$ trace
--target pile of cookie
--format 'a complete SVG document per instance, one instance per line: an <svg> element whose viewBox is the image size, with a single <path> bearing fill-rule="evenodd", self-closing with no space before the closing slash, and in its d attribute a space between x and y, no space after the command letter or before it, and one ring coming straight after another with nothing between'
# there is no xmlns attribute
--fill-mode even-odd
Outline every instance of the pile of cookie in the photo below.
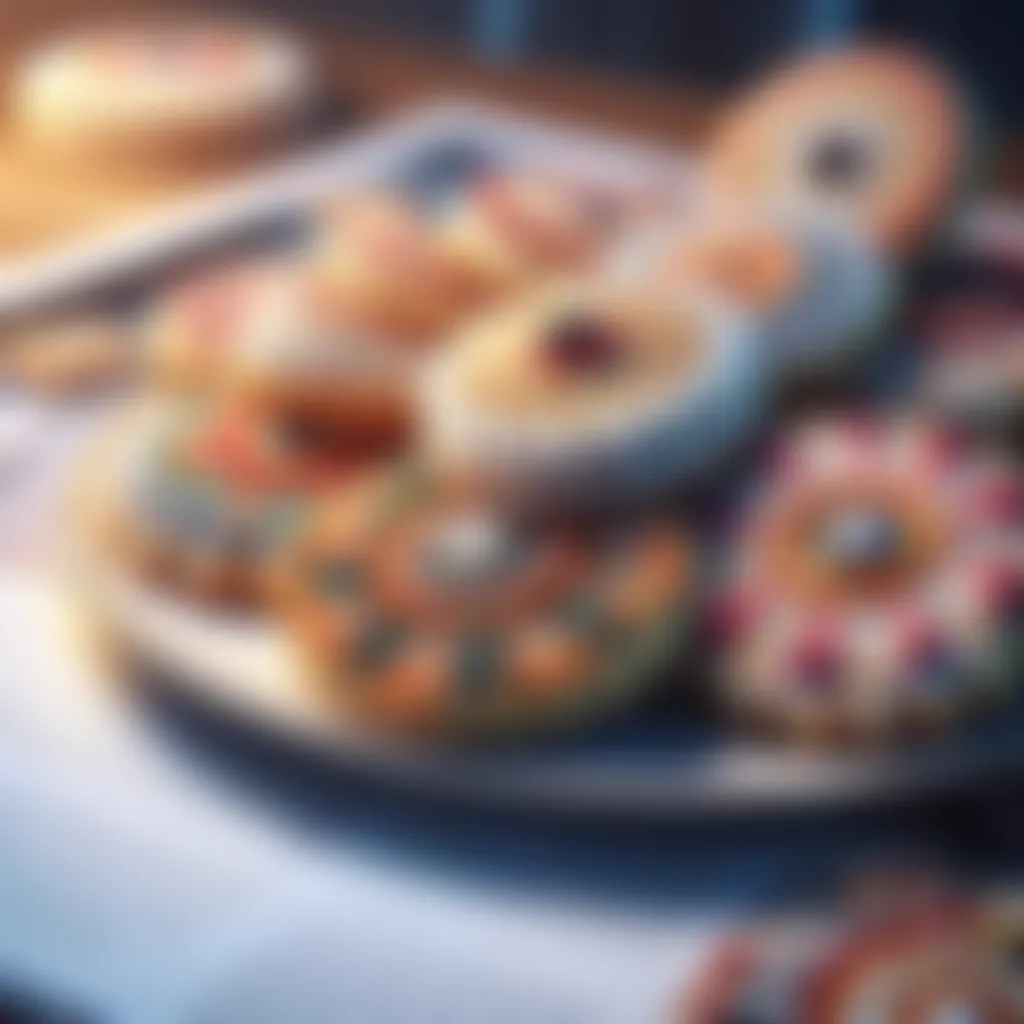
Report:
<svg viewBox="0 0 1024 1024"><path fill-rule="evenodd" d="M874 742L956 721L1011 694L1024 604L1024 483L1009 427L1024 410L1024 390L1010 386L1020 313L985 273L923 300L923 268L945 258L977 150L966 107L952 81L919 54L873 47L813 57L774 75L729 111L703 154L697 199L653 210L612 189L536 166L483 172L448 203L428 209L390 188L344 195L317 215L308 243L296 254L253 259L179 282L152 304L144 323L150 387L159 406L111 485L110 552L132 570L205 602L258 605L286 630L326 711L388 730L455 739L516 735L585 724L623 712L700 662L706 685L734 722L787 739ZM936 340L908 372L882 371L899 398L846 409L873 368L910 350L901 322Z"/></svg>
<svg viewBox="0 0 1024 1024"><path fill-rule="evenodd" d="M960 1021L982 1024L1013 1024L1024 1019L1024 992L1020 972L1023 909L1018 898L1010 894L979 897L947 881L896 875L863 887L873 891L867 900L862 892L828 915L820 912L742 932L723 942L682 1002L675 1019L682 1024L720 1024L725 1021L765 1024L917 1024Z"/></svg>

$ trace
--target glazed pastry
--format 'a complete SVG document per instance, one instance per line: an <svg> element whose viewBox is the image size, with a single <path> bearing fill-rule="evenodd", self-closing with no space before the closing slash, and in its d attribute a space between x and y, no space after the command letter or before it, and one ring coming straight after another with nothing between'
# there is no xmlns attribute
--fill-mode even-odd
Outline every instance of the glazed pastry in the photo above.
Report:
<svg viewBox="0 0 1024 1024"><path fill-rule="evenodd" d="M42 395L67 396L93 391L123 379L134 364L136 352L128 331L119 319L102 314L81 314L43 321L18 330L4 340L0 360L0 377L17 386Z"/></svg>
<svg viewBox="0 0 1024 1024"><path fill-rule="evenodd" d="M158 384L180 391L205 391L225 384L231 375L251 309L267 289L275 288L298 271L287 262L264 257L200 271L172 286L156 300L146 319L145 334L148 369Z"/></svg>
<svg viewBox="0 0 1024 1024"><path fill-rule="evenodd" d="M558 285L478 320L437 359L426 374L424 390L424 429L429 450L446 468L485 482L512 501L591 508L658 494L708 473L740 439L762 406L763 371L742 316L705 296L617 289L602 283Z"/></svg>
<svg viewBox="0 0 1024 1024"><path fill-rule="evenodd" d="M883 251L904 254L931 238L965 183L971 141L964 105L944 73L918 55L893 48L854 49L810 58L780 71L728 114L709 150L706 173L711 194L732 201L825 205L848 213Z"/></svg>
<svg viewBox="0 0 1024 1024"><path fill-rule="evenodd" d="M892 305L892 276L857 229L844 218L812 210L766 213L744 209L703 217L672 233L655 260L655 274L665 287L703 285L714 289L739 305L758 324L758 334L772 368L782 379L827 376L848 368L881 334Z"/></svg>
<svg viewBox="0 0 1024 1024"><path fill-rule="evenodd" d="M515 518L419 466L388 473L324 506L293 551L280 593L280 610L325 703L343 717L367 722L383 729L437 737L462 738L528 733L567 727L606 716L632 702L654 682L681 637L695 583L694 551L682 528L669 520L639 520L602 530L538 526Z"/></svg>
<svg viewBox="0 0 1024 1024"><path fill-rule="evenodd" d="M759 1024L936 1024L948 1021L969 1021L973 1024L1020 1024L1024 1019L1024 993L1010 961L991 939L981 903L965 900L948 900L915 910L859 919L842 918L827 922L781 925L740 936L723 945L678 1018L679 1024L717 1024L721 1021L755 1021Z"/></svg>
<svg viewBox="0 0 1024 1024"><path fill-rule="evenodd" d="M29 57L16 79L14 102L18 119L34 139L48 146L93 155L120 166L127 159L198 159L253 149L290 133L305 114L312 95L310 70L305 55L286 36L243 23L205 19L149 21L133 25L115 25L61 38Z"/></svg>
<svg viewBox="0 0 1024 1024"><path fill-rule="evenodd" d="M205 407L163 411L149 420L122 471L110 529L113 549L142 573L176 590L217 603L248 605L261 601L281 546L301 525L314 498L328 489L346 485L369 461L367 450L293 429L287 424L261 418L248 409L234 406Z"/></svg>
<svg viewBox="0 0 1024 1024"><path fill-rule="evenodd" d="M898 729L940 725L1003 693L1013 680L1024 595L1024 479L1016 468L992 456L975 453L938 428L914 421L838 417L810 423L784 439L775 465L755 495L730 550L712 620L719 665L719 683L725 703L748 724L795 738L852 742L891 736Z"/></svg>
<svg viewBox="0 0 1024 1024"><path fill-rule="evenodd" d="M394 436L408 432L413 413L414 391L426 354L444 338L446 329L472 306L473 298L462 273L437 248L427 223L414 207L395 197L365 196L331 212L335 221L322 226L307 267L295 276L263 290L248 312L235 373L237 385L270 410L285 410L290 415L360 433Z"/></svg>
<svg viewBox="0 0 1024 1024"><path fill-rule="evenodd" d="M465 197L451 211L444 230L445 244L487 295L502 296L554 273L577 272L593 264L621 218L617 202L606 190L554 175L536 172L485 175L471 185Z"/></svg>

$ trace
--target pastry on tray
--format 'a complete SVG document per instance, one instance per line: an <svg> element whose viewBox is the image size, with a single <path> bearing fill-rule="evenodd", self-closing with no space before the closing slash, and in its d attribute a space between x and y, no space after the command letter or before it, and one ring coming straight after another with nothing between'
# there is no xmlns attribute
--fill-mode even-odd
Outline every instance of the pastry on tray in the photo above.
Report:
<svg viewBox="0 0 1024 1024"><path fill-rule="evenodd" d="M730 543L712 619L719 693L726 705L747 725L801 740L869 743L905 730L934 728L1004 695L1016 683L1024 589L1024 477L1015 464L972 450L940 428L910 419L835 415L808 423L786 434L761 486L754 493Z"/></svg>
<svg viewBox="0 0 1024 1024"><path fill-rule="evenodd" d="M327 708L346 718L396 732L461 739L540 732L577 725L621 712L654 684L683 638L698 574L688 532L670 518L646 518L600 527L561 526L514 518L470 489L447 482L422 465L395 468L324 504L291 551L278 588L280 614Z"/></svg>
<svg viewBox="0 0 1024 1024"><path fill-rule="evenodd" d="M329 489L347 486L372 459L364 447L308 434L286 423L261 417L243 406L196 404L163 408L141 422L127 457L114 473L105 526L106 544L115 558L154 582L201 600L245 607L261 603L282 544L301 526L316 497Z"/></svg>
<svg viewBox="0 0 1024 1024"><path fill-rule="evenodd" d="M744 317L707 295L613 287L602 280L551 286L478 319L436 357L426 373L423 391L425 446L450 471L483 481L508 500L530 504L599 509L624 501L654 497L709 474L739 441L760 412L764 388L763 364L751 342Z"/></svg>
<svg viewBox="0 0 1024 1024"><path fill-rule="evenodd" d="M782 69L759 85L727 114L706 155L707 186L713 196L730 200L808 204L838 208L851 216L883 251L907 254L931 239L962 192L971 169L973 141L964 102L944 72L922 56L896 48L878 46L812 56Z"/></svg>
<svg viewBox="0 0 1024 1024"><path fill-rule="evenodd" d="M810 208L770 211L743 207L695 218L672 232L653 257L653 274L667 287L708 286L738 304L752 319L772 372L782 380L832 377L851 368L882 336L893 308L894 275L849 218Z"/></svg>
<svg viewBox="0 0 1024 1024"><path fill-rule="evenodd" d="M366 195L333 206L319 217L316 234L297 274L261 289L246 315L233 378L239 389L270 410L285 410L290 416L365 434L400 435L411 429L416 385L427 353L445 340L454 323L471 312L477 297L461 268L442 251L425 216L411 203L393 195Z"/></svg>
<svg viewBox="0 0 1024 1024"><path fill-rule="evenodd" d="M447 214L442 231L447 249L458 259L486 294L502 296L554 274L576 272L594 265L622 218L621 205L607 189L551 173L524 170L487 174L472 183Z"/></svg>
<svg viewBox="0 0 1024 1024"><path fill-rule="evenodd" d="M137 163L189 162L250 152L291 135L307 114L313 95L311 70L304 52L290 38L277 31L242 22L207 18L169 18L110 25L62 36L31 54L15 77L13 103L20 126L38 144L119 168Z"/></svg>

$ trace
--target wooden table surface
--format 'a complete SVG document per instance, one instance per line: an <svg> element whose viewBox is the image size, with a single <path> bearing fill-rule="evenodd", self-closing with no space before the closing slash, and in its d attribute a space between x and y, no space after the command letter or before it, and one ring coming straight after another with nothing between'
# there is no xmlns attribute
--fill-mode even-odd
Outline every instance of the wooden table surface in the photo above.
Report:
<svg viewBox="0 0 1024 1024"><path fill-rule="evenodd" d="M712 122L718 102L679 85L641 81L574 69L478 63L466 57L368 36L337 26L306 24L293 26L308 40L330 94L352 101L361 122L387 117L438 97L468 96L649 141L694 146ZM162 170L159 175L113 174L84 168L31 150L7 117L7 130L0 130L0 264L30 256L140 217L146 211L209 186L215 181L240 172L240 168ZM141 7L168 6L149 0L26 0L0 4L0 87L5 87L20 56L34 43L63 28ZM1024 195L1024 146L1004 147L997 163L996 188Z"/></svg>

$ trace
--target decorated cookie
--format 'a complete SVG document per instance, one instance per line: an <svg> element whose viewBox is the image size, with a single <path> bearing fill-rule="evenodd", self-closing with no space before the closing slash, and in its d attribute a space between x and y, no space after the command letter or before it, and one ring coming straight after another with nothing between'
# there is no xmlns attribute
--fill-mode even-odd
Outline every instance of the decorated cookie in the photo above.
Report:
<svg viewBox="0 0 1024 1024"><path fill-rule="evenodd" d="M128 331L118 318L97 313L48 319L17 330L3 340L0 355L0 377L17 386L38 394L61 396L90 392L123 379L135 362L136 352Z"/></svg>
<svg viewBox="0 0 1024 1024"><path fill-rule="evenodd" d="M673 232L655 259L654 272L666 287L703 284L733 300L756 321L768 362L781 378L820 376L846 369L873 342L879 339L892 304L892 276L856 227L844 217L808 210L770 213L736 209L700 218Z"/></svg>
<svg viewBox="0 0 1024 1024"><path fill-rule="evenodd" d="M93 154L108 160L152 157L197 158L248 150L287 133L301 120L312 97L311 76L306 57L292 41L278 33L242 23L201 19L196 21L164 20L112 26L64 37L31 55L15 81L15 106L20 121L33 138L47 145Z"/></svg>
<svg viewBox="0 0 1024 1024"><path fill-rule="evenodd" d="M940 429L912 421L839 417L813 422L787 436L761 490L756 492L729 553L712 624L718 650L721 691L728 705L750 723L796 737L852 740L887 736L899 728L939 724L1001 693L1013 677L1024 587L1024 545L1020 528L1024 511L1024 477L1010 464L971 451Z"/></svg>
<svg viewBox="0 0 1024 1024"><path fill-rule="evenodd" d="M424 416L427 445L442 465L485 482L512 500L549 505L603 506L660 493L707 473L739 438L762 406L763 365L749 342L744 318L708 296L618 289L599 283L556 286L478 320L437 357L424 380Z"/></svg>
<svg viewBox="0 0 1024 1024"><path fill-rule="evenodd" d="M728 114L708 153L707 178L712 194L732 200L811 204L839 208L853 218L882 250L903 254L932 236L964 182L968 163L969 135L963 103L943 73L920 56L897 49L879 47L849 50L810 58L780 71Z"/></svg>
<svg viewBox="0 0 1024 1024"><path fill-rule="evenodd" d="M459 738L550 729L592 720L622 708L651 685L680 641L694 587L693 547L680 527L671 521L638 520L601 529L543 527L519 519L419 467L385 474L324 507L293 551L281 591L281 611L326 702L341 714L398 731Z"/></svg>
<svg viewBox="0 0 1024 1024"><path fill-rule="evenodd" d="M225 384L232 372L251 311L265 291L280 286L298 271L285 261L268 258L255 258L236 263L203 270L180 281L158 296L146 319L145 335L148 368L158 384L180 391L207 391Z"/></svg>
<svg viewBox="0 0 1024 1024"><path fill-rule="evenodd" d="M609 191L550 173L522 172L486 175L477 180L450 213L444 231L445 244L487 294L502 295L554 273L578 271L592 265L622 216L619 204Z"/></svg>
<svg viewBox="0 0 1024 1024"><path fill-rule="evenodd" d="M116 549L146 574L200 598L244 605L259 600L280 548L301 525L315 497L330 488L346 485L368 462L368 452L331 438L327 440L255 415L251 410L230 405L177 411L154 417L124 470L112 540Z"/></svg>

